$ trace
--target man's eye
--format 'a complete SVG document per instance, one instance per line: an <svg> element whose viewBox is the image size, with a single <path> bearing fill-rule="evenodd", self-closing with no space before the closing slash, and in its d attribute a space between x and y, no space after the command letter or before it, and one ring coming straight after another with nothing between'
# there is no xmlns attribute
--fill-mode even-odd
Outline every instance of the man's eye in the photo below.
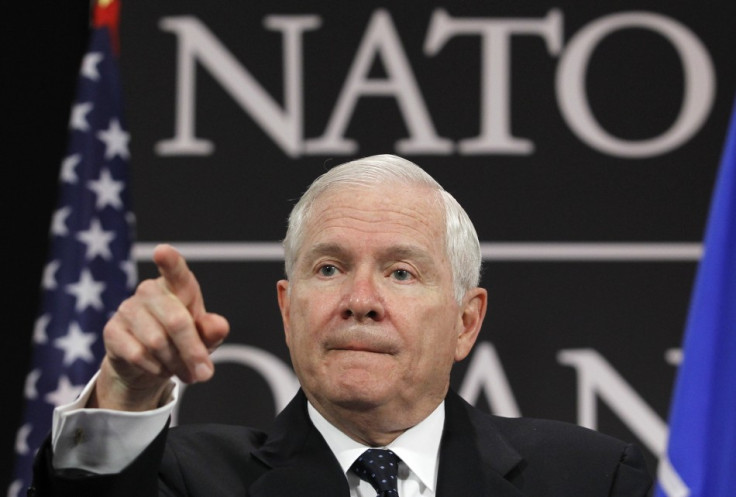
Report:
<svg viewBox="0 0 736 497"><path fill-rule="evenodd" d="M403 269L397 269L392 272L394 278L400 281L407 281L411 279L412 278L412 274L408 271Z"/></svg>
<svg viewBox="0 0 736 497"><path fill-rule="evenodd" d="M334 266L330 265L326 265L319 268L319 274L323 276L328 277L334 276L337 272L337 268Z"/></svg>

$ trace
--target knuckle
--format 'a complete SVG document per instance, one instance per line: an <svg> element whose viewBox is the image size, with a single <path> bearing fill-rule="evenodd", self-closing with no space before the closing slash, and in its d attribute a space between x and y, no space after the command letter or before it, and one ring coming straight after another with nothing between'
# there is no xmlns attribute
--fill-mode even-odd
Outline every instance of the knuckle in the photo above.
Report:
<svg viewBox="0 0 736 497"><path fill-rule="evenodd" d="M135 293L139 296L144 298L152 296L159 293L161 289L159 284L154 279L148 279L141 282L138 286Z"/></svg>
<svg viewBox="0 0 736 497"><path fill-rule="evenodd" d="M173 312L166 316L165 327L170 335L176 336L186 332L194 327L194 322L192 316L187 312L182 311L180 312Z"/></svg>
<svg viewBox="0 0 736 497"><path fill-rule="evenodd" d="M103 339L106 343L109 342L115 342L119 333L118 328L115 323L111 319L103 328Z"/></svg>
<svg viewBox="0 0 736 497"><path fill-rule="evenodd" d="M147 357L145 350L141 347L129 347L126 358L127 362L134 365L141 368L144 364Z"/></svg>
<svg viewBox="0 0 736 497"><path fill-rule="evenodd" d="M124 317L124 316L128 316L132 315L135 311L136 305L134 297L129 297L121 302L116 313L113 317L113 320Z"/></svg>
<svg viewBox="0 0 736 497"><path fill-rule="evenodd" d="M190 348L187 352L187 358L188 362L197 362L195 363L206 361L209 355L208 351L203 347Z"/></svg>
<svg viewBox="0 0 736 497"><path fill-rule="evenodd" d="M167 339L164 334L158 333L150 333L141 338L146 348L155 352L161 352L168 348L169 344Z"/></svg>

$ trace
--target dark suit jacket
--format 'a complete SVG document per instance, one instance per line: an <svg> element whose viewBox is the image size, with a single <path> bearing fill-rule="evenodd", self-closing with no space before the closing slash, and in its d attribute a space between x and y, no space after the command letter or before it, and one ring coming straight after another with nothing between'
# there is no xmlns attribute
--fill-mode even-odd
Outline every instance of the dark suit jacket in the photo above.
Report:
<svg viewBox="0 0 736 497"><path fill-rule="evenodd" d="M243 427L216 425L184 425L163 431L152 445L120 474L100 476L71 471L53 471L50 462L51 452L48 444L39 452L34 469L34 483L29 495L83 497L180 496L203 497L236 496L267 497L349 496L347 479L325 441L308 418L305 395L300 392L277 417L270 434ZM487 496L492 497L645 497L651 483L642 455L636 447L591 430L567 423L527 418L504 418L486 414L471 406L451 391L446 398L446 421L441 445L437 497Z"/></svg>

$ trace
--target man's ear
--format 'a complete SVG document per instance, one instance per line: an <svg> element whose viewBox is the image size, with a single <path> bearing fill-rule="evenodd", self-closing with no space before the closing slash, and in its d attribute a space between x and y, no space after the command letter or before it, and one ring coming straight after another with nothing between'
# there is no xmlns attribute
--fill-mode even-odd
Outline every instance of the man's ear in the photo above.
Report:
<svg viewBox="0 0 736 497"><path fill-rule="evenodd" d="M289 284L288 280L279 280L277 283L277 295L279 308L281 313L284 332L287 345L289 345L290 337L290 312L289 289Z"/></svg>
<svg viewBox="0 0 736 497"><path fill-rule="evenodd" d="M480 331L485 315L487 307L487 291L483 288L477 287L467 292L464 298L458 324L458 339L456 344L455 357L455 361L461 361L468 355L474 344Z"/></svg>

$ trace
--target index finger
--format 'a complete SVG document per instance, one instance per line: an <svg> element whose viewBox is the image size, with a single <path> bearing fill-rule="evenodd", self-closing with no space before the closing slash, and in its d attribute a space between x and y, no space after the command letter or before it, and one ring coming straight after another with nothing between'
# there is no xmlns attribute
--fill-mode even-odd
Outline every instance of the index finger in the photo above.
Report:
<svg viewBox="0 0 736 497"><path fill-rule="evenodd" d="M154 250L153 259L163 279L164 286L186 306L195 318L200 314L205 312L200 288L196 278L188 266L184 258L173 246L166 244L160 244Z"/></svg>

